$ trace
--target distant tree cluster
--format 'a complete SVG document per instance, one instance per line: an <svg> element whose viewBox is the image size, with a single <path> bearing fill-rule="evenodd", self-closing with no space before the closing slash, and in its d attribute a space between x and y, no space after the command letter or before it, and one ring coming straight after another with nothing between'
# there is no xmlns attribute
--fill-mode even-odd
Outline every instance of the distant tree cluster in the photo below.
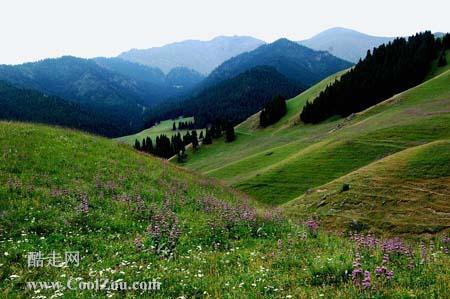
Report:
<svg viewBox="0 0 450 299"><path fill-rule="evenodd" d="M15 87L8 83L0 80L0 120L7 120L33 122L62 126L90 132L110 137L115 137L115 133L121 130L114 121L110 121L107 115L97 112L86 105L64 100L59 97L46 95L38 91L19 88Z"/></svg>
<svg viewBox="0 0 450 299"><path fill-rule="evenodd" d="M218 139L222 137L224 137L225 142L233 142L236 138L234 127L232 124L226 121L216 120L210 127L206 129L206 132L205 137L203 140L203 144L212 144L213 140L214 139Z"/></svg>
<svg viewBox="0 0 450 299"><path fill-rule="evenodd" d="M286 100L284 97L280 96L275 96L264 108L261 112L260 115L260 126L262 127L266 127L275 123L283 117L287 112Z"/></svg>
<svg viewBox="0 0 450 299"><path fill-rule="evenodd" d="M382 45L374 49L372 53L368 51L366 58L359 61L355 67L326 88L311 102L307 102L300 115L301 120L306 123L318 123L334 115L345 116L361 111L386 99L397 93L412 87L422 82L428 74L433 60L437 59L441 60L438 64L445 64L445 50L450 49L450 34L445 35L442 39L436 39L432 33L427 31L407 38L398 38L386 45Z"/></svg>
<svg viewBox="0 0 450 299"><path fill-rule="evenodd" d="M147 125L151 126L157 121L171 118L173 119L182 115L194 116L195 120L195 127L200 128L211 124L218 119L225 120L234 125L238 124L250 116L263 108L273 97L279 94L287 98L293 97L299 93L304 89L298 83L292 82L273 68L264 66L260 66L244 72L235 77L226 80L208 88L182 101L177 102L169 101L157 106L149 111Z"/></svg>
<svg viewBox="0 0 450 299"><path fill-rule="evenodd" d="M178 128L175 121L174 123L173 121L172 129L173 131L180 130L191 130L195 128L195 125L193 121L186 121L184 122L178 122Z"/></svg>
<svg viewBox="0 0 450 299"><path fill-rule="evenodd" d="M199 138L202 139L204 134L202 132L198 138L197 133L194 129L192 132L188 132L182 137L180 133L174 135L170 138L163 134L156 137L154 145L151 138L149 137L144 138L141 142L136 138L134 148L141 151L163 158L167 159L177 154L179 158L185 157L185 147L191 143L195 151L199 145Z"/></svg>

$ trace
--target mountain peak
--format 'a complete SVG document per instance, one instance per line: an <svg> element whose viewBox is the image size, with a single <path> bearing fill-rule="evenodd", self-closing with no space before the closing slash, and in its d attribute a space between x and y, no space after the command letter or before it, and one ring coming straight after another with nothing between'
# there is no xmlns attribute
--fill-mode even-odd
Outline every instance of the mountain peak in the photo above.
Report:
<svg viewBox="0 0 450 299"><path fill-rule="evenodd" d="M128 61L140 63L145 65L159 68L166 74L172 69L176 67L186 67L203 74L208 74L216 67L228 59L245 52L251 51L264 44L265 42L249 36L236 36L218 36L209 41L191 40L187 40L147 49L134 49L120 54L119 57Z"/></svg>
<svg viewBox="0 0 450 299"><path fill-rule="evenodd" d="M300 41L299 43L307 47L317 50L327 51L333 55L351 62L357 62L358 60L366 55L367 51L394 39L390 37L381 37L365 34L355 30L341 27L334 27L323 31L307 40Z"/></svg>

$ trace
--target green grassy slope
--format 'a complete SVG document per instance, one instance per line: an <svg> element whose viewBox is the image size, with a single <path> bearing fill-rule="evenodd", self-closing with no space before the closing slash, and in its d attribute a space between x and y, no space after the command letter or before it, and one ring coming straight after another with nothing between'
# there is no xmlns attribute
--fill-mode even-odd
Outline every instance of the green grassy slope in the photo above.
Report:
<svg viewBox="0 0 450 299"><path fill-rule="evenodd" d="M59 298L140 298L144 297L163 298L193 297L230 298L348 298L375 297L404 298L413 295L424 298L445 297L449 284L449 256L441 252L442 236L434 238L433 259L421 264L420 247L412 242L412 256L392 255L389 267L395 274L394 279L387 283L375 277L373 271L381 262L383 255L380 248L369 249L362 259L363 267L372 272L374 288L362 290L352 283L350 272L358 245L347 238L325 234L320 227L317 233L286 219L280 214L217 182L197 176L166 162L132 150L130 146L74 131L29 124L0 122L0 298ZM91 282L97 279L131 283L156 279L162 284L159 291L126 291L50 289L34 291L27 289L27 282L52 281L61 283L65 287L72 277L71 287L79 288L79 283ZM65 251L79 251L81 259L78 267L71 264L61 268L47 266L47 260L41 268L27 267L27 253L40 251L46 259L52 251L63 256ZM160 244L148 230L149 225L162 227L162 237L171 237L175 245L168 247L166 238ZM408 160L413 168L426 168L428 164L416 166L425 160L419 157ZM448 171L442 166L427 173L439 174ZM443 151L438 143L434 151Z"/></svg>
<svg viewBox="0 0 450 299"><path fill-rule="evenodd" d="M144 138L149 137L155 142L156 137L162 134L164 134L170 138L172 135L180 133L183 137L188 130L182 130L173 131L172 128L174 121L177 125L177 127L179 122L186 122L193 121L193 117L187 117L185 118L179 118L175 120L167 120L163 121L152 127L144 130L138 133L117 138L115 140L129 144L134 145L136 138L141 142ZM197 130L197 134L200 134L201 130Z"/></svg>
<svg viewBox="0 0 450 299"><path fill-rule="evenodd" d="M450 194L450 140L440 140L404 150L372 163L322 186L316 188L294 200L287 203L284 207L293 217L313 211L327 219L329 226L339 229L350 226L354 219L363 225L398 234L405 233L433 233L450 228L450 208L449 204ZM343 184L349 184L349 191L342 191Z"/></svg>
<svg viewBox="0 0 450 299"><path fill-rule="evenodd" d="M288 103L289 115L276 125L264 130L255 128L255 119L250 119L237 127L238 138L235 144L226 144L219 142L200 150L198 154L191 156L185 166L222 180L231 185L252 195L260 201L272 204L281 204L298 197L310 189L327 183L384 157L414 146L438 140L450 138L450 71L446 68L433 70L436 76L420 85L347 119L332 120L316 125L304 125L295 121L298 117L298 112L307 98L312 98L322 87L327 85L326 81L292 100Z"/></svg>

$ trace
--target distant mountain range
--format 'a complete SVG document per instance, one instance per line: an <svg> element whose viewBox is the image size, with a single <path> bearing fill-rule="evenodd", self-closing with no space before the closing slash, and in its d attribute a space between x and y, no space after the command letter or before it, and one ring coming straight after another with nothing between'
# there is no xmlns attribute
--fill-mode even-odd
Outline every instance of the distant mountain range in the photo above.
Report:
<svg viewBox="0 0 450 299"><path fill-rule="evenodd" d="M197 95L183 101L173 102L166 102L157 107L150 112L147 126L151 126L157 121L166 119L175 118L181 115L185 115L194 116L196 124L201 127L218 120L224 120L236 124L244 120L250 115L261 109L276 95L281 95L287 98L293 97L302 91L302 87L278 72L275 68L267 66L257 66L238 75L232 78L227 79L215 85L203 90Z"/></svg>
<svg viewBox="0 0 450 299"><path fill-rule="evenodd" d="M191 96L182 101L171 101L163 103L155 107L150 111L147 125L151 125L158 121L183 115L194 116L197 124L204 125L216 119L223 119L234 123L238 123L259 110L275 95L282 95L288 98L326 77L337 72L350 67L351 63L335 57L327 52L313 50L286 39L280 39L271 44L263 45L252 51L241 54L226 61L217 68L192 91Z"/></svg>
<svg viewBox="0 0 450 299"><path fill-rule="evenodd" d="M165 73L169 73L173 68L180 67L187 67L203 74L208 74L215 68L225 61L244 52L251 51L264 44L264 41L252 37L240 36L220 36L208 41L189 40L173 43L160 47L156 47L148 49L133 49L121 54L117 57L130 61L153 67L159 68Z"/></svg>
<svg viewBox="0 0 450 299"><path fill-rule="evenodd" d="M18 88L37 90L44 94L51 95L82 106L84 110L92 114L105 116L110 122L110 126L101 131L102 135L117 137L134 132L143 128L145 115L151 107L163 101L168 97L177 95L187 92L204 78L201 74L192 70L184 68L177 68L173 70L166 76L161 70L130 62L117 58L107 58L83 59L70 56L65 56L60 58L43 60L38 62L18 65L0 65L0 79Z"/></svg>
<svg viewBox="0 0 450 299"><path fill-rule="evenodd" d="M9 116L25 120L36 119L83 129L110 137L126 135L143 129L147 120L158 121L163 117L189 113L194 113L203 123L216 118L219 110L233 122L241 121L261 108L272 95L281 94L290 97L293 90L300 91L328 76L352 65L349 61L355 61L366 54L367 50L391 38L374 37L343 28L333 28L299 44L283 38L270 44L254 38L242 36L218 37L208 41L189 40L145 50L131 50L113 58L103 58L85 59L69 56L18 65L0 65L0 79L8 92L2 95L21 94L27 97L26 101L20 101L18 97L0 98L1 103L8 101ZM15 99L19 108L25 111L25 103L32 107L31 98L44 107L53 107L69 118L68 122L50 120L51 113L33 117L13 112L11 99ZM88 118L98 119L98 128L91 126L92 122ZM73 108L77 117L67 112ZM40 114L43 109L34 109ZM226 109L224 105L235 105ZM61 106L56 105L57 101L61 101ZM37 91L31 97L32 90Z"/></svg>
<svg viewBox="0 0 450 299"><path fill-rule="evenodd" d="M141 129L143 124L143 117L146 107L157 103L164 94L160 87L143 81L139 81L101 66L95 62L96 61L66 56L55 59L48 59L34 63L28 63L14 66L0 65L0 80L4 80L19 88L34 89L46 94L57 96L69 101L83 105L94 111L107 115L114 127L121 128L117 132L107 135L114 135L118 136Z"/></svg>
<svg viewBox="0 0 450 299"><path fill-rule="evenodd" d="M0 104L1 102L0 116L0 120L24 121L38 123L57 125L78 129L106 136L114 136L112 132L119 132L121 129L114 120L108 119L103 113L97 113L88 107L80 104L65 100L59 97L46 95L36 90L23 89L15 87L4 81L0 81Z"/></svg>
<svg viewBox="0 0 450 299"><path fill-rule="evenodd" d="M146 66L141 64L127 61L120 58L105 58L102 57L94 59L99 65L112 71L137 81L144 82L155 89L159 90L159 97L164 98L178 93L182 91L188 91L204 79L205 77L197 71L184 67L174 67L166 76L159 68Z"/></svg>
<svg viewBox="0 0 450 299"><path fill-rule="evenodd" d="M322 79L336 72L351 66L351 63L335 57L324 51L316 51L284 38L269 44L261 46L250 52L241 54L228 60L214 70L205 80L201 85L211 86L217 83L235 76L254 67L264 65L273 67L280 73L301 86L308 87Z"/></svg>
<svg viewBox="0 0 450 299"><path fill-rule="evenodd" d="M364 58L367 54L367 50L371 50L375 47L388 42L394 39L393 37L381 37L368 35L354 30L339 27L335 27L324 31L307 40L299 41L299 43L312 49L326 51L337 57L341 58L348 61L356 63L360 58Z"/></svg>

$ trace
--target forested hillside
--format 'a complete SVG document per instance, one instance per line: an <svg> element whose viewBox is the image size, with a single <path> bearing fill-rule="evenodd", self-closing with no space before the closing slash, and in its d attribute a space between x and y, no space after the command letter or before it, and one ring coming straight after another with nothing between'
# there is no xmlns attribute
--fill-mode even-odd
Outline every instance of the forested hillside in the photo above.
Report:
<svg viewBox="0 0 450 299"><path fill-rule="evenodd" d="M120 127L114 127L114 122L106 118L101 114L95 112L83 105L65 100L55 96L46 95L34 90L30 90L17 88L3 81L0 81L0 120L23 121L58 125L81 130L106 136L111 136L111 132L120 131Z"/></svg>
<svg viewBox="0 0 450 299"><path fill-rule="evenodd" d="M399 38L386 45L382 45L367 54L366 58L358 63L355 67L319 94L319 96L306 104L301 113L301 120L306 123L317 123L335 115L346 116L363 110L378 103L394 94L405 90L422 82L430 71L433 60L438 58L445 59L445 50L450 49L450 35L448 34L441 39L436 39L430 31L407 38Z"/></svg>
<svg viewBox="0 0 450 299"><path fill-rule="evenodd" d="M69 101L87 106L93 111L103 114L110 121L111 126L119 129L108 132L108 136L121 136L135 132L143 128L143 116L147 107L161 100L161 90L145 82L136 80L110 70L99 65L95 61L67 56L56 59L48 59L34 63L28 63L14 66L6 65L0 65L0 79L8 82L17 87L37 90L46 94L57 96Z"/></svg>
<svg viewBox="0 0 450 299"><path fill-rule="evenodd" d="M312 85L324 78L332 74L351 66L351 63L333 56L326 52L316 51L298 44L287 39L280 39L272 43L261 46L253 51L241 54L228 60L218 67L208 76L203 85L207 87L237 75L254 67L264 65L274 67L277 71L304 88Z"/></svg>
<svg viewBox="0 0 450 299"><path fill-rule="evenodd" d="M244 120L249 116L263 108L265 104L277 95L282 95L288 98L293 96L301 91L301 87L284 76L271 67L256 67L241 74L231 79L226 80L215 86L204 90L198 95L192 98L176 103L171 102L154 110L149 117L147 124L150 126L159 120L173 118L175 118L181 115L194 116L196 126L201 128L206 126L206 124L221 120L236 124Z"/></svg>

